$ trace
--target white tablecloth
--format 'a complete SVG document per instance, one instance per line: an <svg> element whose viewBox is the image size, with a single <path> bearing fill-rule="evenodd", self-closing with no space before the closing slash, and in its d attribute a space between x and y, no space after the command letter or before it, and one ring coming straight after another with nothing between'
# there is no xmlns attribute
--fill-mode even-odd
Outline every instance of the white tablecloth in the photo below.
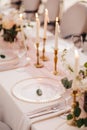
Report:
<svg viewBox="0 0 87 130"><path fill-rule="evenodd" d="M14 84L19 81L27 78L40 77L50 77L58 80L59 82L61 78L60 76L54 76L53 73L51 73L53 70L53 53L54 41L53 39L54 37L48 33L47 48L46 46L47 52L48 50L47 55L48 55L50 60L49 61L44 63L45 67L39 69L35 68L34 63L36 63L36 53L34 44L34 40L31 40L35 37L33 35L33 38L30 38L29 43L29 53L30 61L29 66L23 68L19 68L12 70L0 72L0 106L2 106L3 110L3 118L2 120L7 124L14 130L30 130L30 126L32 121L31 121L27 115L28 112L30 112L35 109L49 105L53 104L58 101L54 101L56 102L38 104L26 102L19 100L12 95L11 90ZM61 125L66 122L66 120L60 117L58 117L52 119L37 123L32 125L32 130L49 130L47 129L54 130L60 130L55 128L60 128ZM61 49L60 48L60 52L63 46L64 49L66 47L68 50L71 46L68 43L62 40L59 40L59 44ZM58 64L58 69L59 69L61 65L60 60ZM48 49L51 45L52 46L51 49ZM48 53L50 50L51 52L52 53ZM33 29L32 31L31 29L31 35L32 33ZM59 70L62 71L62 70L63 69ZM41 34L43 34L42 32Z"/></svg>

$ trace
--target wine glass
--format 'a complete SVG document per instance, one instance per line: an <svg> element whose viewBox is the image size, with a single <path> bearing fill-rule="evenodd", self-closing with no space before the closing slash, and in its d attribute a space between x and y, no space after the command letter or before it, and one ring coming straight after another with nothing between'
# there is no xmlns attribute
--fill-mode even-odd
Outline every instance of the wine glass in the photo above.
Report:
<svg viewBox="0 0 87 130"><path fill-rule="evenodd" d="M20 60L24 55L25 57L27 50L26 49L25 42L21 40L20 36L19 38L15 38L13 45L13 48L12 49L14 50ZM21 34L20 33L20 35L21 35Z"/></svg>

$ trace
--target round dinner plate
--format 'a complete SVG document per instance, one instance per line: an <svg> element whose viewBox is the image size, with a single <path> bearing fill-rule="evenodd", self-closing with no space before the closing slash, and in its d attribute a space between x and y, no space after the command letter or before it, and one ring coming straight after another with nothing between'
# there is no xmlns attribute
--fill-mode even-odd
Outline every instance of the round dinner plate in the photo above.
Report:
<svg viewBox="0 0 87 130"><path fill-rule="evenodd" d="M45 77L35 77L37 78L33 78L25 79L16 83L12 88L12 94L17 98L24 101L36 103L40 103L49 102L59 99L64 92L64 89L60 87L62 87L61 83L57 80L51 78ZM38 95L37 91L40 90L41 94L42 95Z"/></svg>

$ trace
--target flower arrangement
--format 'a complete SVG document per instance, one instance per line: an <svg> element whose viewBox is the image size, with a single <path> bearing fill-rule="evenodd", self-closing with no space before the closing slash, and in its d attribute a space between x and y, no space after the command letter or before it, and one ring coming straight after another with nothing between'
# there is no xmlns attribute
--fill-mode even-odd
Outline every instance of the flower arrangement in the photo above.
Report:
<svg viewBox="0 0 87 130"><path fill-rule="evenodd" d="M11 24L11 20L10 22L2 23L4 24L0 25L0 31L3 30L3 35L2 36L5 41L9 41L10 43L14 42L14 39L16 38L18 31L17 30L18 26L17 28L16 24Z"/></svg>
<svg viewBox="0 0 87 130"><path fill-rule="evenodd" d="M0 36L3 37L4 41L8 42L13 43L17 37L18 33L18 32L22 32L22 30L24 34L24 31L23 31L26 26L30 26L28 23L29 22L23 22L26 20L22 18L20 18L20 14L16 11L17 12L13 12L12 14L2 15L0 15ZM24 25L24 23L27 23L27 24ZM25 34L24 35L25 37Z"/></svg>
<svg viewBox="0 0 87 130"><path fill-rule="evenodd" d="M84 95L84 99L83 110L80 108L79 101L76 101L74 104L74 109L72 110L71 111L67 116L67 119L70 124L71 122L71 125L74 125L80 128L80 127L84 126L87 127L87 116L83 117L81 117L81 113L84 109L85 113L86 113L87 113L87 63L86 61L80 69L76 78L77 92L78 94L79 92L81 96L82 94ZM71 64L68 64L66 61L67 50L65 50L67 49L63 50L63 52L61 56L61 60L64 66L67 68L68 72L70 72L70 75L73 75L74 70ZM61 82L66 89L72 88L73 80L73 78L69 80L68 77L64 77L66 78L61 79ZM87 115L87 114L84 114L86 115ZM73 91L74 93L74 90ZM72 107L73 109L73 106Z"/></svg>
<svg viewBox="0 0 87 130"><path fill-rule="evenodd" d="M67 80L69 79L66 77L60 81L62 81L62 82L65 86L65 88L71 88L72 84L73 79L72 81L74 74L74 67L73 69L74 64L73 66L72 64L67 62L66 56L68 52L66 51L68 50L64 49L62 55L61 56L61 60L63 64L63 65L68 72L71 78L71 80ZM87 89L87 62L84 62L83 65L82 64L79 70L78 74L76 78L76 83L78 87L79 85L78 89L82 92L86 91ZM72 51L71 49L70 51Z"/></svg>
<svg viewBox="0 0 87 130"><path fill-rule="evenodd" d="M20 30L20 25L18 25L16 21L15 22L14 18L8 15L3 15L5 16L0 17L0 31L2 38L3 36L4 41L10 42L10 43L14 42L15 39L19 30Z"/></svg>
<svg viewBox="0 0 87 130"><path fill-rule="evenodd" d="M87 114L87 61L84 65L84 69L82 70L83 69L80 70L78 75L77 78L78 85L81 86L79 90L80 90L82 90L82 92L81 91L80 92L82 93L83 92L85 95L86 98L84 98L84 109ZM74 117L75 119L76 117L75 123L74 121L74 125L78 126L79 128L83 126L87 127L87 117L83 118L80 118L81 110L80 105L79 107L79 103L77 100L75 107L74 106L74 111L70 111L72 112L67 115L67 119L68 121L72 121ZM61 80L61 81L63 85L66 89L68 89L72 87L72 84L73 80L68 80L68 78L66 77ZM85 79L85 83L84 81Z"/></svg>

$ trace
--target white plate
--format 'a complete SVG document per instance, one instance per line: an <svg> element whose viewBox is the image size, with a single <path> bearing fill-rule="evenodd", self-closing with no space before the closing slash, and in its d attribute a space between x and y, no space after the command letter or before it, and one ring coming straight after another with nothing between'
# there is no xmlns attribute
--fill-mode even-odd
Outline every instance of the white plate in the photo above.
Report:
<svg viewBox="0 0 87 130"><path fill-rule="evenodd" d="M17 98L24 101L38 103L50 102L56 100L61 97L61 94L64 93L64 89L62 88L61 83L60 83L56 80L51 78L45 77L38 77L36 78L31 78L20 81L17 83L12 87L12 94ZM40 97L37 93L38 88L39 89L42 91L42 95Z"/></svg>

